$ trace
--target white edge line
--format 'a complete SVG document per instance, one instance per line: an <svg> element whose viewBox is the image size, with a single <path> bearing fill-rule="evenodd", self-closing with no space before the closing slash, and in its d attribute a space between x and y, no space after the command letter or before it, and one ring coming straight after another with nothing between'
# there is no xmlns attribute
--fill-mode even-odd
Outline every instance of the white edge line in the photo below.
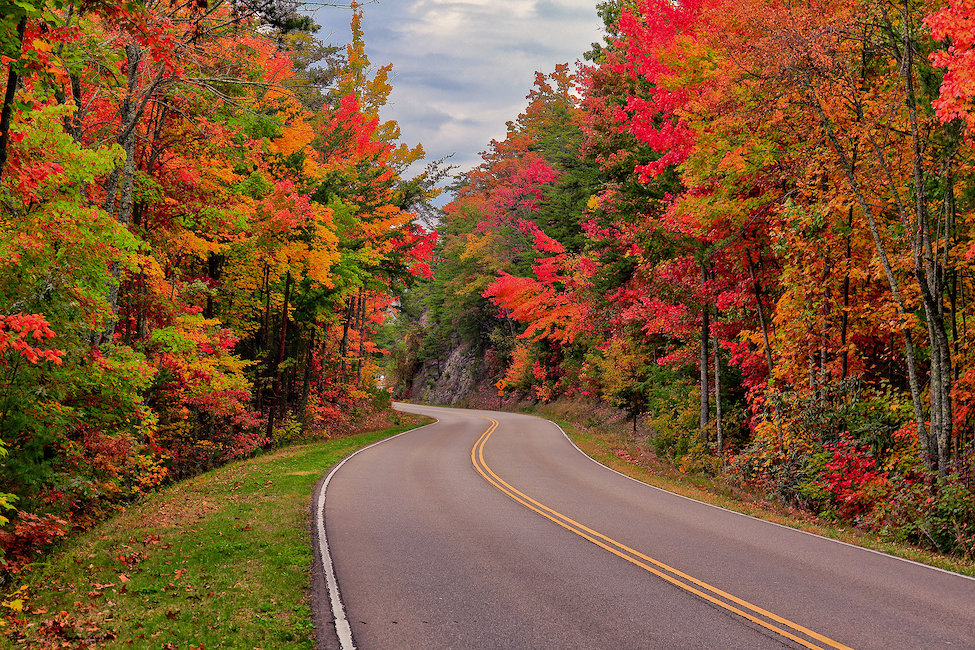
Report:
<svg viewBox="0 0 975 650"><path fill-rule="evenodd" d="M970 580L975 581L975 577L890 554L885 552L847 542L764 519L712 504L666 490L631 477L601 463L581 450L576 444L557 423L541 416L529 415L550 422L555 425L570 444L583 456L600 466L623 477L652 489L664 492L673 496L754 520L795 532L815 537L852 548L858 549L910 564Z"/></svg>
<svg viewBox="0 0 975 650"><path fill-rule="evenodd" d="M352 634L351 627L347 619L326 537L324 521L326 490L334 474L348 461L356 455L373 447L411 432L436 424L440 420L411 429L378 441L360 449L351 454L332 467L322 483L319 493L315 515L319 544L319 551L328 589L333 617L336 630L342 650L355 650Z"/></svg>
<svg viewBox="0 0 975 650"><path fill-rule="evenodd" d="M854 544L808 531L778 523L712 504L667 490L644 482L605 465L581 450L562 428L559 424L539 415L514 412L482 409L460 409L449 407L433 407L457 411L468 410L490 413L504 413L543 420L556 426L568 442L582 455L595 464L624 478L649 488L689 501L787 530L821 539L855 549L861 550L909 564L969 580L975 581L975 577L895 555L867 547Z"/></svg>

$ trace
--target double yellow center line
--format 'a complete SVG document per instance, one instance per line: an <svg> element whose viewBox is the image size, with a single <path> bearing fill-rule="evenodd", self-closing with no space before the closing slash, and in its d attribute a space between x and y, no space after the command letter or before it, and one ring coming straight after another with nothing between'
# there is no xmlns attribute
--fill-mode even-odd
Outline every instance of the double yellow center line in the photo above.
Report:
<svg viewBox="0 0 975 650"><path fill-rule="evenodd" d="M484 446L499 424L496 420L487 417L492 424L481 436L472 449L471 458L475 469L496 488L527 508L600 547L664 580L707 601L808 648L819 649L829 648L852 650L847 646L758 607L669 566L583 525L535 500L513 487L498 476L484 461Z"/></svg>

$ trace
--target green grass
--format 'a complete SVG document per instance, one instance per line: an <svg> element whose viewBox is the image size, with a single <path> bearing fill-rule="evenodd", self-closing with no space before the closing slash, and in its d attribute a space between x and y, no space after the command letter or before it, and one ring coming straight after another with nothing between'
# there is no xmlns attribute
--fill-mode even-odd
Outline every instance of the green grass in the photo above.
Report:
<svg viewBox="0 0 975 650"><path fill-rule="evenodd" d="M250 460L237 462L166 489L75 539L24 576L26 590L12 594L18 585L7 588L5 638L8 647L48 647L77 646L163 648L314 648L314 636L308 597L313 556L309 530L311 495L318 480L337 462L359 448L418 425L418 418L407 426L276 450ZM17 612L15 600L23 598L23 612Z"/></svg>

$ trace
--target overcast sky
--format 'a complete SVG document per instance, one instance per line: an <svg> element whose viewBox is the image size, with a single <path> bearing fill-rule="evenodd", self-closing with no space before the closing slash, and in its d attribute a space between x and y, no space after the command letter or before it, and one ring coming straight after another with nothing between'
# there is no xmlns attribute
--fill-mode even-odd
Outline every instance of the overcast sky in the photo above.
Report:
<svg viewBox="0 0 975 650"><path fill-rule="evenodd" d="M506 121L514 119L524 109L536 70L550 74L557 63L574 63L602 36L594 0L380 0L363 5L366 50L373 67L393 63L392 93L383 118L399 121L406 144L422 143L430 160L454 153L451 162L466 170L480 163L479 152L484 150L491 139L504 137ZM319 38L335 44L348 42L349 9L329 8L316 17L322 27Z"/></svg>

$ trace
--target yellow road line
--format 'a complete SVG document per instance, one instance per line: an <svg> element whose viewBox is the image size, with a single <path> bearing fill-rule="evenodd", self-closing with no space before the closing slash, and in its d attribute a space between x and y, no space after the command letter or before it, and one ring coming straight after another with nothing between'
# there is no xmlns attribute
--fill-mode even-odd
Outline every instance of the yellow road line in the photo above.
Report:
<svg viewBox="0 0 975 650"><path fill-rule="evenodd" d="M483 418L490 420L491 425L481 436L472 448L471 457L475 469L492 485L522 505L598 546L691 593L774 632L792 640L807 648L820 649L824 648L755 616L762 616L837 650L852 650L851 648L745 601L669 566L583 525L537 501L513 487L498 476L484 461L483 451L486 443L499 424L495 419ZM699 589L675 578L674 575L696 585ZM719 599L715 595L737 604L740 608Z"/></svg>

